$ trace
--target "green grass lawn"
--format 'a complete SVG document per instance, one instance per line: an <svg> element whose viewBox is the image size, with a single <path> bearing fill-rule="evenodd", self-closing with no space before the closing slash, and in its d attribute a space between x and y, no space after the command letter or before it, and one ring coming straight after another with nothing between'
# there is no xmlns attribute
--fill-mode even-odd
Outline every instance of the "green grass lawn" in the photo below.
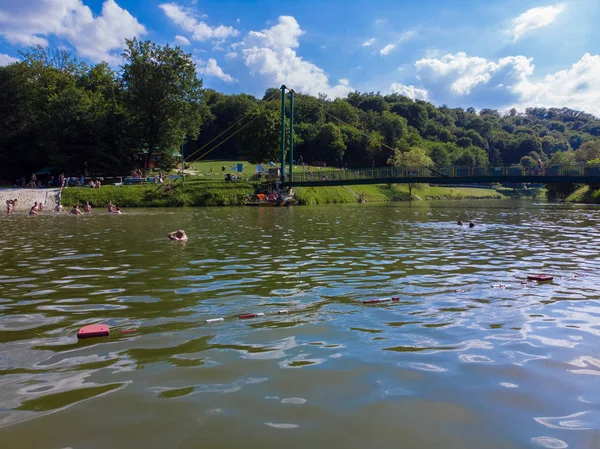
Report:
<svg viewBox="0 0 600 449"><path fill-rule="evenodd" d="M404 184L360 185L348 186L348 190L341 186L315 187L298 187L294 189L299 203L309 205L336 203L346 203L357 202L356 196L363 193L367 202L406 201L410 199L408 186ZM432 199L505 199L503 195L492 189L434 187L424 184L413 185L413 197L417 196L423 200Z"/></svg>
<svg viewBox="0 0 600 449"><path fill-rule="evenodd" d="M211 179L218 180L223 180L226 173L231 173L240 174L237 171L237 164L243 164L242 179L248 179L256 173L256 165L246 161L220 160L201 160L193 162L186 162L186 168L185 173L190 179L203 180ZM340 170L339 168L329 167L324 168L313 166L306 166L294 165L293 169L294 173L299 173L306 169L310 169L311 172L316 173L322 170L326 170L331 171ZM267 163L262 164L264 172L270 168L280 168L280 163L276 161L276 165L272 166ZM175 169L168 173L174 175L179 172ZM286 164L286 170L290 167ZM213 171L211 178L211 167ZM221 169L225 166L225 170ZM234 170L230 170L233 166Z"/></svg>

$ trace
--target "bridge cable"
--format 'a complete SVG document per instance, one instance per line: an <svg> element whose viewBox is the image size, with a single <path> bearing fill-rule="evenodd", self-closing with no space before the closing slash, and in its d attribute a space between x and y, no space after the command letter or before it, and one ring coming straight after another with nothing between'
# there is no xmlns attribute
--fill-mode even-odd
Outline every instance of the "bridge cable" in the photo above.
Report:
<svg viewBox="0 0 600 449"><path fill-rule="evenodd" d="M236 126L242 121L250 114L254 112L259 109L262 103L271 101L275 96L280 94L279 92L275 92L266 99L264 99L259 102L252 108L243 115L240 119L235 122L222 132L201 147L185 158L186 161L189 161L189 159L202 150ZM200 159L217 148L255 120L259 118L259 115L244 125L239 129L222 141L192 161L192 163Z"/></svg>

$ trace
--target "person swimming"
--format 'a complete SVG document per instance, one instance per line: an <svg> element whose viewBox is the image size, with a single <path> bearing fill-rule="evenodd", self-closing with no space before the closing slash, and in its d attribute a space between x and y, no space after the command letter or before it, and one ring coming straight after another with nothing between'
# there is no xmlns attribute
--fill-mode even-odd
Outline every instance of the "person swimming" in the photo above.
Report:
<svg viewBox="0 0 600 449"><path fill-rule="evenodd" d="M56 204L54 211L55 209L55 212L60 212L64 211L64 207L62 205L60 201Z"/></svg>
<svg viewBox="0 0 600 449"><path fill-rule="evenodd" d="M469 223L469 228L474 228L475 226L476 225L472 222Z"/></svg>
<svg viewBox="0 0 600 449"><path fill-rule="evenodd" d="M29 215L33 216L37 216L38 215L39 205L38 207L38 202L36 202L35 201L34 206L32 206L30 210Z"/></svg>
<svg viewBox="0 0 600 449"><path fill-rule="evenodd" d="M85 205L84 206L84 211L87 212L91 212L92 210L92 208L89 202L86 201Z"/></svg>
<svg viewBox="0 0 600 449"><path fill-rule="evenodd" d="M464 223L463 222L459 220L457 223L457 225L462 226L463 226Z"/></svg>
<svg viewBox="0 0 600 449"><path fill-rule="evenodd" d="M14 200L6 200L7 210L7 214L12 214L12 213L14 209Z"/></svg>
<svg viewBox="0 0 600 449"><path fill-rule="evenodd" d="M168 238L171 240L176 241L185 241L187 240L187 236L184 230L179 230L178 231L172 232L168 234Z"/></svg>
<svg viewBox="0 0 600 449"><path fill-rule="evenodd" d="M78 204L74 204L73 207L73 208L70 213L70 214L75 215L81 215L83 214L81 210L79 208Z"/></svg>

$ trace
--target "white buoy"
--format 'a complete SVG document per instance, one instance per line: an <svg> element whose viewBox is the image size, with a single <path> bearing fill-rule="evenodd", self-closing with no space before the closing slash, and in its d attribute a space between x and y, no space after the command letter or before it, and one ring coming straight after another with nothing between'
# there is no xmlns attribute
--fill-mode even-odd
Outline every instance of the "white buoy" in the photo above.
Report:
<svg viewBox="0 0 600 449"><path fill-rule="evenodd" d="M208 319L207 318L206 323L211 323L220 322L224 321L224 318L216 318L212 319Z"/></svg>

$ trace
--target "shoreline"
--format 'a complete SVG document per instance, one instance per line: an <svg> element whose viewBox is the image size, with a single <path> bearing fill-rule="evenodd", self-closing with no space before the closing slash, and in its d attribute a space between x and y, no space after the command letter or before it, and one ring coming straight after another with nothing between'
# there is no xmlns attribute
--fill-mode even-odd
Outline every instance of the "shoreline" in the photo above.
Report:
<svg viewBox="0 0 600 449"><path fill-rule="evenodd" d="M158 185L118 186L104 186L99 189L93 189L85 187L73 187L62 190L62 204L70 205L75 203L84 204L87 200L94 208L103 207L110 201L122 208L147 207L206 207L243 206L245 196L249 193L257 193L264 189L264 184L244 181L228 182L187 181L182 183ZM381 203L393 201L461 200L490 199L500 200L516 198L511 192L500 192L494 189L455 187L432 187L428 185L414 185L411 199L407 185L395 185L382 184L377 185L353 186L354 191L344 186L326 187L300 187L294 188L298 206L311 205L349 203L358 203L358 198L363 192L366 203Z"/></svg>

